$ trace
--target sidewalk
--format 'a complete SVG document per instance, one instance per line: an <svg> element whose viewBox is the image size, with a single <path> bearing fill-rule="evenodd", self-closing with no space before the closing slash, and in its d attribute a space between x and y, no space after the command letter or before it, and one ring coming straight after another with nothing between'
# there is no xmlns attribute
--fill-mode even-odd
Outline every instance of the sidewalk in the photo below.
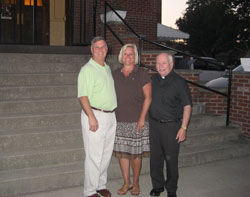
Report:
<svg viewBox="0 0 250 197"><path fill-rule="evenodd" d="M250 156L248 157L236 159L220 161L201 165L180 168L179 188L177 193L178 197L245 197L249 196L250 190ZM55 191L38 193L36 194L23 195L19 197L82 197L82 187L74 187ZM140 193L139 197L150 197L149 193L152 188L149 174L145 174L140 176L141 195ZM108 188L111 192L113 197L118 197L117 191L123 183L123 179L116 179L108 182ZM167 197L167 193L165 190L161 195L161 197ZM130 197L132 196L129 191L125 196Z"/></svg>

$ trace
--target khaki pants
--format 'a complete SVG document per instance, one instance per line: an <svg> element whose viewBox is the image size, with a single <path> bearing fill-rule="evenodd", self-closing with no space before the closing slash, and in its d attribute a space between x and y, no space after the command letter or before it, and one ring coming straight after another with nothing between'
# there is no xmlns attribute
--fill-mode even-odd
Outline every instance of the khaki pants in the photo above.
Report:
<svg viewBox="0 0 250 197"><path fill-rule="evenodd" d="M84 178L84 196L89 196L97 192L95 190L106 189L107 177L107 172L110 162L113 150L115 136L116 126L116 120L115 113L107 113L99 111L93 110L93 111L98 122L99 127L97 131L93 132L89 130L89 124L87 115L82 111L81 116L82 133L84 146L85 155Z"/></svg>

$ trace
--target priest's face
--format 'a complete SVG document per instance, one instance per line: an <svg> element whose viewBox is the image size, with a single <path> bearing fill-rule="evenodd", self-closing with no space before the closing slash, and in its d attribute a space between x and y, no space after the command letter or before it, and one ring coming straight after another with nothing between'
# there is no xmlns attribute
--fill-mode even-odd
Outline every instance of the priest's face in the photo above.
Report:
<svg viewBox="0 0 250 197"><path fill-rule="evenodd" d="M161 53L161 54L157 56L156 61L156 68L159 74L163 77L167 76L171 71L173 68L173 63L171 59L170 61L169 55L165 53Z"/></svg>

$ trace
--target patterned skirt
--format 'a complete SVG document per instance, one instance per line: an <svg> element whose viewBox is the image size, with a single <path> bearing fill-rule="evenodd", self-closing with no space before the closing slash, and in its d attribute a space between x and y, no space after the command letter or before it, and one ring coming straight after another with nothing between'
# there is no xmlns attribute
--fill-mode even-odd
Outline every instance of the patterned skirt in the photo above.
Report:
<svg viewBox="0 0 250 197"><path fill-rule="evenodd" d="M148 157L150 156L149 137L149 126L147 121L142 131L138 132L137 132L136 128L137 126L137 122L128 123L126 122L117 122L117 126L116 133L113 155L118 158L123 158L132 159L137 158Z"/></svg>

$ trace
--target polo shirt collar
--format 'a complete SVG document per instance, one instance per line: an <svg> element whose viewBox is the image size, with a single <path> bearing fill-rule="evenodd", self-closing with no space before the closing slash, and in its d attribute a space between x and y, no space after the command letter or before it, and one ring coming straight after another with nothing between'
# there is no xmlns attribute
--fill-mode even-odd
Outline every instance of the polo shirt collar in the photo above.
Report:
<svg viewBox="0 0 250 197"><path fill-rule="evenodd" d="M107 66L107 65L104 61L104 66L103 66L98 63L92 58L89 59L91 60L89 60L91 64L98 68L106 68Z"/></svg>
<svg viewBox="0 0 250 197"><path fill-rule="evenodd" d="M136 73L138 70L138 65L135 65L133 71L129 74ZM121 74L122 72L122 67L121 69Z"/></svg>

